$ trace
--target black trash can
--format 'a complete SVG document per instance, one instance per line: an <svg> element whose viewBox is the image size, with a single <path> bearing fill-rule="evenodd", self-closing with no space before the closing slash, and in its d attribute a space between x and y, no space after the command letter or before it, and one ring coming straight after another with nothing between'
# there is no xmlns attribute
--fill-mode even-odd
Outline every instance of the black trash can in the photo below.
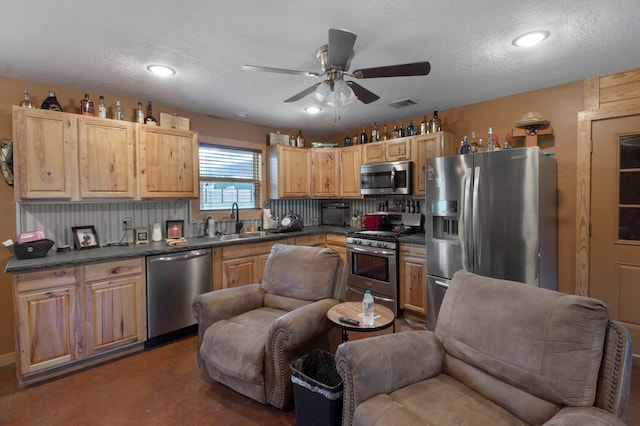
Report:
<svg viewBox="0 0 640 426"><path fill-rule="evenodd" d="M342 419L343 391L343 381L336 368L334 356L327 351L316 349L295 361L291 365L296 421L298 426L318 426L322 425L337 426L341 425Z"/></svg>

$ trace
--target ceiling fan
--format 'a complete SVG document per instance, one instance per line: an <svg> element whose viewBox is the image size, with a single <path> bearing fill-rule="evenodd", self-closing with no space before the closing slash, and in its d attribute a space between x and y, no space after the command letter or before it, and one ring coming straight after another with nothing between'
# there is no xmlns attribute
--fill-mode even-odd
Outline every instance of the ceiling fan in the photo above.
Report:
<svg viewBox="0 0 640 426"><path fill-rule="evenodd" d="M364 104L368 104L377 100L380 97L353 81L345 81L343 77L348 76L358 79L392 77L428 75L430 71L430 62L420 62L361 69L349 72L350 64L354 54L353 47L358 36L350 31L339 29L329 29L328 44L323 45L316 50L316 57L320 60L322 72L301 71L250 65L243 65L244 70L300 75L312 77L321 77L325 79L283 101L286 102L295 102L314 92L319 99L327 98L329 94L334 94L336 98L341 97L339 102L344 105L354 99L351 93Z"/></svg>

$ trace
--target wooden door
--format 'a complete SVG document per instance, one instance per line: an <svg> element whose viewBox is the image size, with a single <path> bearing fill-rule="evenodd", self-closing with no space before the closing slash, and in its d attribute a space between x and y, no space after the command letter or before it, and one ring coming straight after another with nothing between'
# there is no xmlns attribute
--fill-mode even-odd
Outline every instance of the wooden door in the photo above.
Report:
<svg viewBox="0 0 640 426"><path fill-rule="evenodd" d="M385 154L386 161L396 161L407 160L411 158L411 138L405 138L400 140L394 141L387 141L386 144L386 156Z"/></svg>
<svg viewBox="0 0 640 426"><path fill-rule="evenodd" d="M339 191L341 197L362 197L361 190L360 167L362 163L361 146L357 145L340 149L340 168Z"/></svg>
<svg viewBox="0 0 640 426"><path fill-rule="evenodd" d="M78 143L79 159L80 193L81 198L135 198L135 140L134 123L114 120L80 117L78 121Z"/></svg>
<svg viewBox="0 0 640 426"><path fill-rule="evenodd" d="M628 117L594 121L592 125L592 135L593 145L592 160L590 268L590 296L601 300L608 305L611 317L621 322L629 331L634 341L634 353L640 353L640 115Z"/></svg>
<svg viewBox="0 0 640 426"><path fill-rule="evenodd" d="M377 163L386 161L386 142L377 142L363 145L362 148L363 164Z"/></svg>
<svg viewBox="0 0 640 426"><path fill-rule="evenodd" d="M250 284L257 283L257 277L256 275L258 258L255 255L242 258L223 261L223 288L227 288Z"/></svg>
<svg viewBox="0 0 640 426"><path fill-rule="evenodd" d="M22 376L67 364L81 358L81 322L78 317L77 281L75 268L67 268L14 275L14 299L16 316L15 320L17 341L17 360L19 375Z"/></svg>
<svg viewBox="0 0 640 426"><path fill-rule="evenodd" d="M417 314L422 318L426 320L427 311L426 282L426 247L416 245L402 244L400 251L400 297L401 307L407 311Z"/></svg>
<svg viewBox="0 0 640 426"><path fill-rule="evenodd" d="M35 199L74 199L77 195L77 138L76 115L45 110L14 107L13 112L13 118L15 197L16 201Z"/></svg>
<svg viewBox="0 0 640 426"><path fill-rule="evenodd" d="M138 127L140 135L139 142L139 170L140 194L141 198L199 198L199 158L197 134L189 131L159 127L140 125Z"/></svg>
<svg viewBox="0 0 640 426"><path fill-rule="evenodd" d="M312 197L339 197L338 183L340 179L339 157L340 153L338 148L321 148L311 150L311 164L312 186Z"/></svg>
<svg viewBox="0 0 640 426"><path fill-rule="evenodd" d="M302 148L284 146L278 145L278 171L277 182L279 190L278 196L285 198L291 197L294 198L310 197L310 150Z"/></svg>

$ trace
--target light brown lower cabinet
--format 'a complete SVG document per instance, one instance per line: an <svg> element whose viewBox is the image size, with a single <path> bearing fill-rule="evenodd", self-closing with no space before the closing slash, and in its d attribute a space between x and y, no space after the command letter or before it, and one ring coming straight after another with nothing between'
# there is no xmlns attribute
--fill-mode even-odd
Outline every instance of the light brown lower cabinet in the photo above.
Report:
<svg viewBox="0 0 640 426"><path fill-rule="evenodd" d="M16 334L16 366L20 385L38 382L90 364L143 348L143 343L146 338L145 259L140 258L75 267L14 274L13 278Z"/></svg>
<svg viewBox="0 0 640 426"><path fill-rule="evenodd" d="M272 246L276 243L282 243L287 244L287 239L271 241L222 247L214 249L214 276L213 290L227 288L256 283L260 283L262 279L262 272Z"/></svg>
<svg viewBox="0 0 640 426"><path fill-rule="evenodd" d="M427 311L426 278L426 247L422 245L402 243L400 245L400 270L399 274L400 286L400 301L401 307L405 312L405 314L413 315L426 321Z"/></svg>
<svg viewBox="0 0 640 426"><path fill-rule="evenodd" d="M345 235L337 234L326 234L326 247L334 249L339 253L344 262L347 262L346 237Z"/></svg>

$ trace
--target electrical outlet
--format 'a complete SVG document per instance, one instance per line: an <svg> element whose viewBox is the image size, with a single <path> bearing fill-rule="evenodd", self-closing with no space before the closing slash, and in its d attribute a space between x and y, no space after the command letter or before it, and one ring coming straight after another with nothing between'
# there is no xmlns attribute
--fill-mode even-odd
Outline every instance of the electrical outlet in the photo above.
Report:
<svg viewBox="0 0 640 426"><path fill-rule="evenodd" d="M124 218L122 221L123 230L125 231L133 229L132 228L132 219L130 218Z"/></svg>

